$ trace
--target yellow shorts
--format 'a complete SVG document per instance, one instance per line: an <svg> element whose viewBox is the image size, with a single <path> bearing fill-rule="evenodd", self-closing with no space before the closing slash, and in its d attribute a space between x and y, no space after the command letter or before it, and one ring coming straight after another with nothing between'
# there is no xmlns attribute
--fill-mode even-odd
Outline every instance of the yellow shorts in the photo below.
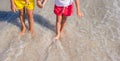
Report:
<svg viewBox="0 0 120 61"><path fill-rule="evenodd" d="M24 8L24 7L29 10L35 9L34 8L34 4L35 6L34 0L29 0L29 4L27 4L26 5L25 0L14 0L14 4L15 3L17 9L19 10Z"/></svg>

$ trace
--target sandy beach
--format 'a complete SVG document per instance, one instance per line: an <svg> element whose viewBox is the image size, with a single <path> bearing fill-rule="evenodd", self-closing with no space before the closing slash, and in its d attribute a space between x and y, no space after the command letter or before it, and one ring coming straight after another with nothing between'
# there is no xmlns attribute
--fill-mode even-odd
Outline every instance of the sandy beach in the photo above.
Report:
<svg viewBox="0 0 120 61"><path fill-rule="evenodd" d="M20 20L19 22L18 12L15 13L11 12L10 5L10 1L8 0L0 0L0 47L0 61L120 61L120 4L120 0L80 0L81 2L81 10L84 14L84 17L81 19L77 17L75 9L73 15L67 19L67 23L65 27L65 31L64 36L60 38L60 40L55 41L52 39L55 34L55 15L53 12L54 4L54 0L49 0L43 9L41 9L36 6L35 7L34 14L35 24L34 22L35 37L32 37L29 31L30 30L27 30L24 36L20 36L19 34L21 27ZM26 17L25 21L27 25L27 29L29 28L28 26L28 22L27 17Z"/></svg>

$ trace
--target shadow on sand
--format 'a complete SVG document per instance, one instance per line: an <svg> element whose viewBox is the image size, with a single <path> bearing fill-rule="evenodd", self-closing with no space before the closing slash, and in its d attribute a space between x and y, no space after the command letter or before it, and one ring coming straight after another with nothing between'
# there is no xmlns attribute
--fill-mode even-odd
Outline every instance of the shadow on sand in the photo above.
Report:
<svg viewBox="0 0 120 61"><path fill-rule="evenodd" d="M34 14L34 18L35 22L43 26L44 27L48 28L49 29L54 32L55 32L55 26L52 24L50 24L49 20L48 20L42 16L37 14Z"/></svg>
<svg viewBox="0 0 120 61"><path fill-rule="evenodd" d="M4 11L0 11L0 22L3 21L9 23L10 23L19 27L20 29L21 25L19 22L19 12L13 13L15 12L7 11L9 12ZM54 32L55 32L54 26L55 28L55 26L51 24L50 23L48 20L40 15L36 14L34 14L34 18L35 22L43 26L44 27L48 28L49 29Z"/></svg>
<svg viewBox="0 0 120 61"><path fill-rule="evenodd" d="M18 14L18 12L14 13L10 11L5 12L7 11L0 11L0 22L5 22L13 24L19 27L20 27L20 25L17 20L19 19L17 19L18 17L19 12Z"/></svg>

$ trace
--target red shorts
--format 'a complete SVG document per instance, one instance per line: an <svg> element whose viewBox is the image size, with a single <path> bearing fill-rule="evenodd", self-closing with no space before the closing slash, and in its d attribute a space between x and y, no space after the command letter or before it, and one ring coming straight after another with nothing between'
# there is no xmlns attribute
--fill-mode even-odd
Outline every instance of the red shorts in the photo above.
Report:
<svg viewBox="0 0 120 61"><path fill-rule="evenodd" d="M63 7L54 5L54 12L57 16L62 15L67 16L71 16L73 12L73 4L70 5L66 7Z"/></svg>

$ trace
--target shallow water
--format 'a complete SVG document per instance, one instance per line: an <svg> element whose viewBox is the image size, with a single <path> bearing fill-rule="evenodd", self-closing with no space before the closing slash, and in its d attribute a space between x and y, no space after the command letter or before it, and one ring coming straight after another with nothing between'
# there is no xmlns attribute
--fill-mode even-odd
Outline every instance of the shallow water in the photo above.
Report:
<svg viewBox="0 0 120 61"><path fill-rule="evenodd" d="M25 35L24 36L20 36L19 34L21 26L19 20L18 16L18 12L14 13L10 11L10 4L7 2L10 0L1 0L0 4L0 61L119 61L120 59L120 20L119 22L120 16L120 3L119 5L120 0L81 0L81 10L84 14L84 17L81 19L78 18L76 14L76 10L74 13L71 17L69 17L66 25L65 30L64 36L59 39L61 40L56 41L52 40L52 38L55 34L55 16L53 12L53 8L54 6L53 1L49 0L45 6L44 9L40 9L37 7L35 8L34 15L35 22L34 26L35 30L35 37L32 37L28 30L27 30ZM28 25L27 18L26 20L27 28L29 28Z"/></svg>

